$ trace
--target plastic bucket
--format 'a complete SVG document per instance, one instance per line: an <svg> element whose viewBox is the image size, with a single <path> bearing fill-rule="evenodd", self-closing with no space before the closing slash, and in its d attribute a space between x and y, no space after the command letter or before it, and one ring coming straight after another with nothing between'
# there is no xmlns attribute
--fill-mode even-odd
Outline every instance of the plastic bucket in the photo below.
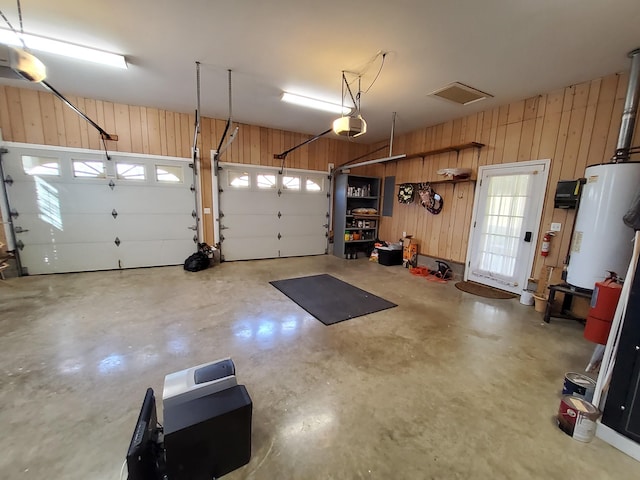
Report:
<svg viewBox="0 0 640 480"><path fill-rule="evenodd" d="M520 298L520 303L524 305L528 305L529 306L534 305L534 298L533 293L528 291L524 290L521 295Z"/></svg>
<svg viewBox="0 0 640 480"><path fill-rule="evenodd" d="M533 296L535 303L535 311L543 313L545 312L547 304L547 300L544 296L533 295Z"/></svg>

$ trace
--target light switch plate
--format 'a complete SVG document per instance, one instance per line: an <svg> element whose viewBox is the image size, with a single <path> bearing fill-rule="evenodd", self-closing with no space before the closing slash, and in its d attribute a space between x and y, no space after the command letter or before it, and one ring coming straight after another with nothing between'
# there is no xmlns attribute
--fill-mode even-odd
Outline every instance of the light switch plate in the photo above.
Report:
<svg viewBox="0 0 640 480"><path fill-rule="evenodd" d="M211 208L207 207L205 207L204 210L204 214L211 214Z"/></svg>
<svg viewBox="0 0 640 480"><path fill-rule="evenodd" d="M551 223L550 230L550 231L557 232L561 231L561 223Z"/></svg>

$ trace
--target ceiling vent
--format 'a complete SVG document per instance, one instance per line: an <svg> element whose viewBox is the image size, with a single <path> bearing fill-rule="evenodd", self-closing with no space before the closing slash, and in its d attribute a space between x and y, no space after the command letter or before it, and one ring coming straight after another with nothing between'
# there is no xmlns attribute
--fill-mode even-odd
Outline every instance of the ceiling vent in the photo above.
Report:
<svg viewBox="0 0 640 480"><path fill-rule="evenodd" d="M484 99L493 97L494 96L458 82L454 82L429 94L429 96L436 96L449 101L463 105L467 105Z"/></svg>

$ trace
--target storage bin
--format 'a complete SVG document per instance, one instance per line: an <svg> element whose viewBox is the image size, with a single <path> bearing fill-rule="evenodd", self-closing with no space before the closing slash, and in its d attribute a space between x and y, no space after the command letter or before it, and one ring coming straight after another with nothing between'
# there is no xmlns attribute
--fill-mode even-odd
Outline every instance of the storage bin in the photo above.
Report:
<svg viewBox="0 0 640 480"><path fill-rule="evenodd" d="M402 265L403 250L389 250L382 248L378 248L378 263L385 266Z"/></svg>

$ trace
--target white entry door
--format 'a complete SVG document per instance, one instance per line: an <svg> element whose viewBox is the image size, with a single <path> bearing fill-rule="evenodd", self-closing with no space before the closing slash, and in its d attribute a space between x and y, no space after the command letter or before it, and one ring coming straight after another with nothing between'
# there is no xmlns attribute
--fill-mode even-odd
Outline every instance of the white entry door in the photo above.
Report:
<svg viewBox="0 0 640 480"><path fill-rule="evenodd" d="M183 264L186 258L196 250L196 208L189 159L116 153L111 153L109 161L103 152L90 150L31 145L6 142L7 153L2 155L6 189L14 226L15 246L25 273L32 274L58 273Z"/></svg>
<svg viewBox="0 0 640 480"><path fill-rule="evenodd" d="M219 206L216 215L217 220L215 228L219 230L222 255L226 261L326 254L327 243L329 199L327 193L329 184L326 172L291 169L285 169L281 175L278 168L242 164L220 163L218 173L214 178L214 189L216 184L219 192Z"/></svg>
<svg viewBox="0 0 640 480"><path fill-rule="evenodd" d="M533 263L549 169L550 160L533 161L480 167L478 174L478 187L476 191L465 275L465 279L519 294L526 285Z"/></svg>

